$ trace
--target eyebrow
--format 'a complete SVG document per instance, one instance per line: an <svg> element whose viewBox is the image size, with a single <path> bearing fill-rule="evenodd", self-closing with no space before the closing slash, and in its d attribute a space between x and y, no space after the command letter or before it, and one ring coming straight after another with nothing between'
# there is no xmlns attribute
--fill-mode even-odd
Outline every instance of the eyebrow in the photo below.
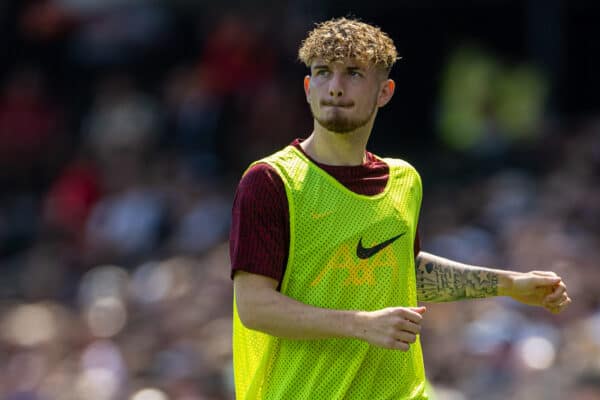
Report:
<svg viewBox="0 0 600 400"><path fill-rule="evenodd" d="M363 71L364 69L363 67L357 66L350 66L346 67L346 70L351 71ZM325 65L316 65L311 68L314 70L325 69L329 69L329 66L324 64Z"/></svg>

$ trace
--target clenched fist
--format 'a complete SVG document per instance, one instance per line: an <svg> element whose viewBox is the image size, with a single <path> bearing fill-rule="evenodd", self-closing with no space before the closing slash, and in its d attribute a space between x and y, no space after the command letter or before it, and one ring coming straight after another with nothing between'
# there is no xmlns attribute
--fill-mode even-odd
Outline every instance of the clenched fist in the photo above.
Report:
<svg viewBox="0 0 600 400"><path fill-rule="evenodd" d="M373 345L384 348L404 351L408 351L411 344L415 342L417 337L421 330L421 322L426 309L425 307L392 307L374 311L361 313L360 323L358 327L357 337Z"/></svg>
<svg viewBox="0 0 600 400"><path fill-rule="evenodd" d="M553 272L549 271L532 271L525 273L516 273L512 275L510 287L506 289L506 294L516 300L528 305L541 306L554 313L559 313L572 302L568 294L566 286L562 279Z"/></svg>

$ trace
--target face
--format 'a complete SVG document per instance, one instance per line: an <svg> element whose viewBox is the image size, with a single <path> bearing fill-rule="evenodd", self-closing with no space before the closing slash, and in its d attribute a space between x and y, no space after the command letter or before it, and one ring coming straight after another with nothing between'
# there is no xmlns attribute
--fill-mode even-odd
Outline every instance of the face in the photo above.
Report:
<svg viewBox="0 0 600 400"><path fill-rule="evenodd" d="M373 121L378 108L386 104L390 100L394 90L394 82L390 80L384 72L373 66L366 65L350 59L328 63L316 58L311 65L311 75L305 78L305 92L314 118L323 128L336 133L349 133L365 126Z"/></svg>

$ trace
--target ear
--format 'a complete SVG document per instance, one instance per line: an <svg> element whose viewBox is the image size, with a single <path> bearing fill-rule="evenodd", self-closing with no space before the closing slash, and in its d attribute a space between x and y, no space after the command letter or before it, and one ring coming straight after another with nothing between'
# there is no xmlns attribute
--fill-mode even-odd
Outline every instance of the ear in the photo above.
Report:
<svg viewBox="0 0 600 400"><path fill-rule="evenodd" d="M391 99L394 93L395 89L395 82L391 79L387 79L383 84L380 91L377 101L377 106L382 107L386 105Z"/></svg>
<svg viewBox="0 0 600 400"><path fill-rule="evenodd" d="M310 77L308 74L304 79L304 89L307 100L307 101L311 102L309 101L310 97Z"/></svg>

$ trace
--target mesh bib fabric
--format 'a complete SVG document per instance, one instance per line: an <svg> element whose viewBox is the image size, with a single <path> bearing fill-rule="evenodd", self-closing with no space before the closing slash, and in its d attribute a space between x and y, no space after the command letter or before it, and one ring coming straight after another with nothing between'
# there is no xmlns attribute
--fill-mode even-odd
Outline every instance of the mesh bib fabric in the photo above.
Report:
<svg viewBox="0 0 600 400"><path fill-rule="evenodd" d="M401 160L385 159L390 168L388 183L384 191L376 196L366 196L353 193L313 163L295 147L290 146L261 161L273 166L284 182L290 211L290 243L288 263L281 287L282 293L304 303L323 308L371 311L393 306L417 306L413 245L422 195L420 178L414 168ZM233 342L236 399L309 399L313 400L352 399L427 399L425 392L425 378L421 347L418 340L405 352L383 349L355 339L291 340L279 338L245 328L239 318L234 300L234 327Z"/></svg>

